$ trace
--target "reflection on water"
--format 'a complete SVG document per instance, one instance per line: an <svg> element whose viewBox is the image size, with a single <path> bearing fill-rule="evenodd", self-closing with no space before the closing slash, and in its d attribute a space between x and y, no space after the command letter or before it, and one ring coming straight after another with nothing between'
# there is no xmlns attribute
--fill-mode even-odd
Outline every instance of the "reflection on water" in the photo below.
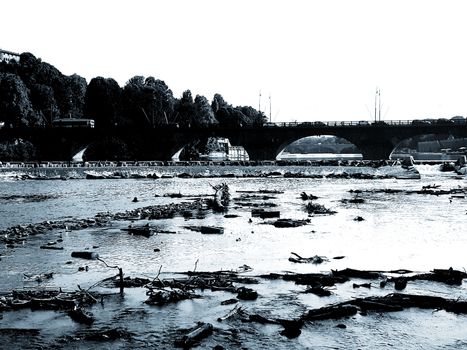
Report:
<svg viewBox="0 0 467 350"><path fill-rule="evenodd" d="M119 230L129 222L113 222L111 226L70 232L52 231L43 236L30 237L27 244L11 249L2 248L0 265L5 273L0 281L0 292L16 288L37 286L36 282L26 281L22 275L55 271L55 277L42 285L73 290L79 285L85 288L114 273L97 261L83 261L69 258L72 250L95 250L108 264L121 266L126 275L154 278L162 265L162 277L168 277L177 272L193 270L196 262L198 271L235 269L244 263L254 268L252 274L289 271L316 272L349 267L362 269L385 270L405 268L416 271L428 271L434 268L453 268L462 270L466 267L465 252L467 241L465 233L466 199L415 194L369 192L365 191L358 195L365 201L355 205L341 200L356 196L348 190L392 189L413 190L435 183L446 189L467 186L466 179L438 172L434 166L419 165L422 180L363 180L351 179L271 178L147 179L43 181L1 181L0 196L38 194L48 196L44 201L0 201L1 228L19 224L74 217L91 217L102 211L119 212L132 208L188 200L159 197L167 192L199 195L213 192L211 185L228 181L232 199L228 213L239 215L234 218L226 218L221 214L210 214L204 219L185 219L181 217L149 222L154 226L177 234L158 234L148 238L131 236ZM98 321L91 327L99 329L109 325L122 328L136 334L130 344L123 340L108 344L93 344L101 348L172 348L176 329L190 327L197 321L212 322L217 330L203 343L202 348L213 348L217 343L229 349L245 347L254 349L339 348L361 349L388 348L457 348L467 345L466 317L430 310L411 310L395 313L359 315L347 320L317 322L306 326L300 337L290 340L279 335L280 327L272 325L248 324L235 321L220 323L215 320L233 307L220 305L220 301L231 298L231 293L202 291L203 299L190 300L160 308L144 305L145 289L126 289L125 298L115 297L93 309ZM255 302L243 302L247 309L265 316L293 318L308 309L367 295L385 295L393 289L353 289L350 282L336 287L332 296L325 298L299 293L304 288L286 281L264 281L254 287L261 297ZM304 191L319 197L316 202L337 211L334 216L312 216L308 225L295 228L276 228L260 218L251 217L251 208L238 204L239 191L253 191L263 189L283 191L267 201L276 205L283 218L308 219L300 193ZM75 324L62 314L51 312L32 314L29 310L3 314L0 328L40 328L40 335L32 338L32 348L46 344L60 347L60 339L83 331L83 326ZM409 284L405 293L428 293L454 299L467 297L466 287L413 282ZM304 256L323 255L328 257L345 256L342 260L331 260L320 265L294 264L288 261L291 251ZM185 229L189 225L205 225L224 226L224 235L205 235ZM40 244L59 238L63 239L64 251L48 251L39 249ZM80 348L94 347L92 342L71 342L65 346ZM12 336L0 331L0 340L7 340ZM78 272L78 267L88 265L89 272ZM306 171L325 172L331 169L317 168ZM347 329L335 328L336 324L345 322ZM356 216L364 217L364 222L353 221ZM132 197L138 197L139 203L131 203ZM23 341L18 348L29 344Z"/></svg>

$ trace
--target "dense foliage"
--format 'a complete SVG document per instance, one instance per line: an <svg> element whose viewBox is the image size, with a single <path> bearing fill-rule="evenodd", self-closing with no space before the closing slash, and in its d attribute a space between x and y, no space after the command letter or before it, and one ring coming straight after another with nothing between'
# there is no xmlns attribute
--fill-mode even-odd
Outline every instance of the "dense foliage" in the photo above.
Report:
<svg viewBox="0 0 467 350"><path fill-rule="evenodd" d="M241 126L249 124L263 124L266 119L263 113L251 107L234 107L225 102L221 95L216 94L211 104L204 96L196 95L194 99L189 90L185 91L180 99L175 98L171 90L164 81L151 77L136 76L129 79L122 89L114 79L99 77L93 78L88 85L85 79L77 75L66 76L50 64L43 62L30 53L22 53L18 62L14 60L0 62L0 120L6 128L27 127L50 127L53 120L61 118L84 118L95 119L95 128L126 127L151 127L156 128L160 125L172 124L176 123L183 126L206 126L215 124L222 126Z"/></svg>

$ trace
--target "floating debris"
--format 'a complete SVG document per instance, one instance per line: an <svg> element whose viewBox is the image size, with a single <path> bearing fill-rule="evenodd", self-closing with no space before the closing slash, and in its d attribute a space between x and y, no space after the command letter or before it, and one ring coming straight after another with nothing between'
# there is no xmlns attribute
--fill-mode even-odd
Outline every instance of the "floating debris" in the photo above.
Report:
<svg viewBox="0 0 467 350"><path fill-rule="evenodd" d="M311 221L307 220L289 219L284 219L279 219L272 223L275 227L280 228L285 228L298 227L306 225Z"/></svg>
<svg viewBox="0 0 467 350"><path fill-rule="evenodd" d="M322 205L317 203L313 203L311 200L310 202L308 202L305 208L308 213L311 214L316 215L314 214L321 215L331 215L336 213L336 211L331 210Z"/></svg>
<svg viewBox="0 0 467 350"><path fill-rule="evenodd" d="M199 232L203 234L222 234L224 233L224 229L223 227L207 226L184 226L184 228L194 231Z"/></svg>
<svg viewBox="0 0 467 350"><path fill-rule="evenodd" d="M320 264L326 261L326 262L330 260L324 256L320 256L316 255L312 257L306 258L302 257L296 253L292 252L290 253L295 256L291 257L290 256L288 260L295 263L305 263Z"/></svg>
<svg viewBox="0 0 467 350"><path fill-rule="evenodd" d="M192 347L197 344L202 340L207 337L211 335L213 331L213 325L209 323L199 322L196 326L188 330L187 334L183 335L180 339L175 340L174 345L177 347L181 347L187 349Z"/></svg>
<svg viewBox="0 0 467 350"><path fill-rule="evenodd" d="M120 230L125 231L132 235L139 236L147 237L148 238L154 235L154 230L148 225L150 224L147 224L143 226L135 226L129 225L127 229L126 227Z"/></svg>

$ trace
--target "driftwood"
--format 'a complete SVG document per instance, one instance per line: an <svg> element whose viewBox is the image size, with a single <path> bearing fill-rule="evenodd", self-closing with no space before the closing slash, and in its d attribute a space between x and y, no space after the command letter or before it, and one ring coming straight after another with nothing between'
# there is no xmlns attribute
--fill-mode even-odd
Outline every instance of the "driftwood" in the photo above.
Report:
<svg viewBox="0 0 467 350"><path fill-rule="evenodd" d="M240 305L237 304L237 305L224 316L217 318L218 323L219 322L222 322L236 315L240 315L244 314L244 308Z"/></svg>
<svg viewBox="0 0 467 350"><path fill-rule="evenodd" d="M154 235L154 230L148 225L150 224L147 224L143 226L135 226L129 225L127 229L126 227L120 230L125 231L131 234L137 236L141 236L149 238L150 236Z"/></svg>
<svg viewBox="0 0 467 350"><path fill-rule="evenodd" d="M190 271L182 273L189 276L189 278L177 279L168 279L161 281L154 281L150 284L153 286L160 287L164 286L174 288L201 289L201 290L208 289L212 291L225 291L233 293L237 293L237 287L235 287L234 283L247 284L255 284L259 282L256 278L239 276L239 272L233 271L225 271L203 272ZM248 269L242 265L241 272L250 271L251 268Z"/></svg>
<svg viewBox="0 0 467 350"><path fill-rule="evenodd" d="M326 288L325 288L321 285L312 285L314 286L310 286L302 293L311 293L322 297L326 296L330 296L332 294L330 290Z"/></svg>
<svg viewBox="0 0 467 350"><path fill-rule="evenodd" d="M60 246L48 245L42 245L41 244L40 249L57 250L63 250L64 248Z"/></svg>
<svg viewBox="0 0 467 350"><path fill-rule="evenodd" d="M236 208L248 207L251 208L270 208L279 206L275 203L271 202L249 202L237 201L233 203L237 205Z"/></svg>
<svg viewBox="0 0 467 350"><path fill-rule="evenodd" d="M437 189L441 186L437 185L429 185L425 186L422 186L421 190L412 190L390 189L381 189L363 190L365 191L359 190L350 190L349 193L360 193L364 192L369 193L381 193L390 194L401 193L409 195L413 194L432 195L438 196L443 195L467 194L467 187L462 188L462 187L447 190Z"/></svg>
<svg viewBox="0 0 467 350"><path fill-rule="evenodd" d="M316 196L315 196L312 194L307 194L306 192L302 192L300 195L300 198L305 201L308 200L314 200L320 198Z"/></svg>
<svg viewBox="0 0 467 350"><path fill-rule="evenodd" d="M76 322L85 324L90 325L94 323L95 319L92 313L85 310L79 307L76 307L69 311L68 312L69 317Z"/></svg>
<svg viewBox="0 0 467 350"><path fill-rule="evenodd" d="M75 321L80 323L89 324L94 323L94 317L91 313L83 309L83 306L88 306L97 302L98 295L93 295L86 291L81 289L75 292L64 292L61 290L14 290L10 293L3 295L0 301L0 311L8 311L27 308L34 310L47 310L64 311Z"/></svg>
<svg viewBox="0 0 467 350"><path fill-rule="evenodd" d="M341 270L332 270L332 274L335 276L339 276L349 278L371 279L376 279L382 276L380 271L369 271L346 268L347 269Z"/></svg>
<svg viewBox="0 0 467 350"><path fill-rule="evenodd" d="M302 318L303 320L312 321L322 320L337 319L354 315L356 314L358 310L356 306L344 304L336 304L338 305L324 307L317 309L310 310L303 315Z"/></svg>
<svg viewBox="0 0 467 350"><path fill-rule="evenodd" d="M197 298L201 297L195 294L194 294L182 289L169 289L161 288L155 289L150 287L147 293L148 298L145 302L146 304L153 305L162 306L171 303L176 303L183 300Z"/></svg>
<svg viewBox="0 0 467 350"><path fill-rule="evenodd" d="M285 192L277 190L272 190L262 189L264 190L259 190L255 191L251 190L238 190L235 192L240 193L253 193L270 194L282 194Z"/></svg>
<svg viewBox="0 0 467 350"><path fill-rule="evenodd" d="M184 226L184 228L194 231L199 232L203 234L222 234L224 233L224 229L223 227L207 226Z"/></svg>
<svg viewBox="0 0 467 350"><path fill-rule="evenodd" d="M362 198L354 197L355 198L347 199L342 199L341 202L345 204L349 203L352 204L361 204L365 202L366 201Z"/></svg>
<svg viewBox="0 0 467 350"><path fill-rule="evenodd" d="M237 298L243 300L256 300L258 297L258 293L254 290L250 288L242 287L241 287L236 290L237 294Z"/></svg>
<svg viewBox="0 0 467 350"><path fill-rule="evenodd" d="M265 209L261 208L255 208L251 210L251 216L253 217L268 218L280 217L280 211L266 211Z"/></svg>
<svg viewBox="0 0 467 350"><path fill-rule="evenodd" d="M215 190L214 198L210 201L208 201L208 205L215 211L217 212L221 212L225 211L230 201L229 186L225 183L224 183L217 185L211 187Z"/></svg>
<svg viewBox="0 0 467 350"><path fill-rule="evenodd" d="M177 347L190 348L198 343L205 338L212 334L214 328L212 324L203 322L199 322L196 326L188 331L188 333L184 335L180 338L175 340L174 345Z"/></svg>
<svg viewBox="0 0 467 350"><path fill-rule="evenodd" d="M308 214L327 215L331 215L336 213L336 211L331 210L320 204L314 203L311 201L306 204L305 209L308 213Z"/></svg>
<svg viewBox="0 0 467 350"><path fill-rule="evenodd" d="M337 283L346 283L349 279L344 276L334 276L333 274L311 273L299 274L301 273L289 273L285 274L272 274L259 276L261 277L271 279L282 279L286 281L292 281L300 285L312 285L333 286Z"/></svg>
<svg viewBox="0 0 467 350"><path fill-rule="evenodd" d="M467 278L467 273L450 268L448 269L435 269L428 273L423 273L415 274L413 271L404 269L385 271L373 271L350 269L348 268L343 270L332 270L332 274L335 276L344 276L348 278L373 279L383 278L387 282L391 283L391 282L395 283L397 289L404 289L407 281L422 280L444 283L450 285L461 285L464 278ZM394 274L405 275L403 276L391 277L385 276L388 274Z"/></svg>
<svg viewBox="0 0 467 350"><path fill-rule="evenodd" d="M99 254L94 252L86 251L74 251L71 253L71 257L78 258L86 259L89 260L95 260L99 258Z"/></svg>
<svg viewBox="0 0 467 350"><path fill-rule="evenodd" d="M285 228L298 227L306 225L311 221L307 220L301 220L291 219L287 219L283 218L285 219L279 219L275 221L272 223L275 227L280 228Z"/></svg>
<svg viewBox="0 0 467 350"><path fill-rule="evenodd" d="M119 274L105 279L99 282L99 285L104 287L111 288L116 288L120 287L129 288L134 288L143 287L151 283L151 279L136 277L133 278L128 276L121 279Z"/></svg>
<svg viewBox="0 0 467 350"><path fill-rule="evenodd" d="M293 257L289 257L289 259L288 260L295 263L307 263L320 264L326 261L330 261L326 257L322 256L315 255L315 256L307 258L302 257L296 253L292 252L290 253L295 256Z"/></svg>
<svg viewBox="0 0 467 350"><path fill-rule="evenodd" d="M36 275L23 274L26 279L35 281L39 283L44 282L42 281L47 280L53 278L53 272L49 272L51 273L36 274Z"/></svg>
<svg viewBox="0 0 467 350"><path fill-rule="evenodd" d="M303 315L296 319L287 320L281 319L267 318L261 315L253 314L242 320L244 322L254 322L262 324L279 324L285 327L281 334L290 337L299 336L302 325L306 322L312 322L346 318L354 315L359 312L365 316L368 312L394 312L401 311L407 308L415 308L442 310L459 314L467 314L467 301L462 301L434 296L416 295L395 293L384 296L376 296L354 299L336 304L306 311Z"/></svg>

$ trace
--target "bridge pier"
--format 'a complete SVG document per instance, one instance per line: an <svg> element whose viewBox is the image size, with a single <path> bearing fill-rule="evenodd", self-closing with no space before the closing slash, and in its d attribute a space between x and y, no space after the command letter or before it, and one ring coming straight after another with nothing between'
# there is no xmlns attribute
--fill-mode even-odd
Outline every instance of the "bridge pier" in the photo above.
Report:
<svg viewBox="0 0 467 350"><path fill-rule="evenodd" d="M379 126L367 126L360 128L342 128L337 135L343 137L355 145L360 151L364 160L388 160L392 152L400 141L400 138L396 135L388 133L386 128Z"/></svg>
<svg viewBox="0 0 467 350"><path fill-rule="evenodd" d="M361 152L364 160L389 160L390 156L396 145L388 140L383 140L365 140L368 142L355 142L355 144Z"/></svg>

